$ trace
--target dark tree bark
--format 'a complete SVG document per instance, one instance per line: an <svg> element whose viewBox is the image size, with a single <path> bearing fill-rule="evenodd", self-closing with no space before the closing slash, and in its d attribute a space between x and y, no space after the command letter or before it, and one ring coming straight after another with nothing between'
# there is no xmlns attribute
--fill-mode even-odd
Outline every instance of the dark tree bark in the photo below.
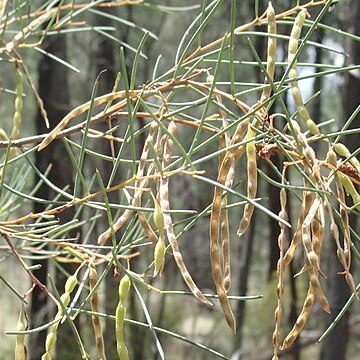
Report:
<svg viewBox="0 0 360 360"><path fill-rule="evenodd" d="M69 107L69 98L67 74L66 68L48 57L44 55L39 64L39 94L43 101L50 123L50 128L53 128L68 113ZM68 184L71 180L72 176L72 171L67 162L64 162L64 150L61 143L55 141L45 150L41 152L36 152L36 165L43 174L48 166L52 163L52 169L49 175L49 180L61 188ZM32 327L36 327L49 321L49 307L46 295L36 286L32 294L30 321ZM64 36L52 36L47 39L44 47L46 51L62 58L66 56L66 42ZM44 347L46 336L46 331L42 331L33 337L30 342L30 351L29 358L35 360L39 359L44 351ZM35 273L41 282L46 284L48 269L47 260L36 260L36 264L41 264L42 268ZM43 199L52 199L55 195L51 189L44 184L39 190L37 196ZM37 134L47 133L50 130L46 128L45 123L39 112L36 119ZM34 203L34 212L40 212L44 210L44 204ZM60 221L65 221L69 217L69 213L64 213L59 215Z"/></svg>
<svg viewBox="0 0 360 360"><path fill-rule="evenodd" d="M253 216L251 224L250 224L247 237L243 240L240 249L239 259L240 259L239 269L238 286L237 293L241 295L246 295L248 288L248 281L252 260L254 237L255 237L256 221L257 216L256 213ZM234 349L241 349L243 337L242 331L245 317L246 305L246 301L239 301L236 311L237 334L235 338Z"/></svg>
<svg viewBox="0 0 360 360"><path fill-rule="evenodd" d="M332 250L332 254L329 278L328 282L330 286L329 297L332 313L326 324L327 326L332 322L344 305L350 295L349 289L343 277L337 274L343 270L336 257L336 251L335 246ZM338 323L324 342L321 354L321 360L345 360L347 344L349 339L349 310ZM350 73L346 73L344 81L343 96L344 121L347 121L354 111L359 105L360 79ZM359 20L360 12L360 1L354 0L349 3L348 13L348 18L346 22L346 26L349 32L355 34L360 34L360 24ZM360 63L360 43L355 41L349 41L345 52L350 55L346 61L347 65L351 63L356 64ZM360 138L359 134L346 137L342 140L352 152L357 149L359 144ZM354 230L357 224L357 220L355 216L350 218L350 225ZM360 119L359 114L353 121L353 127L357 127Z"/></svg>

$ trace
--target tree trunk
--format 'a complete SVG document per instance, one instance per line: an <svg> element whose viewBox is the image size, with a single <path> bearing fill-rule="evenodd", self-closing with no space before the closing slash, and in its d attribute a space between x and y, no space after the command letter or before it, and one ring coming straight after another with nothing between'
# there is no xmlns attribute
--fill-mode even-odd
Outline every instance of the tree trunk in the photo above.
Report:
<svg viewBox="0 0 360 360"><path fill-rule="evenodd" d="M334 244L333 247L329 278L330 289L329 293L329 297L332 313L327 322L327 326L332 322L344 305L350 295L349 289L343 277L337 274L343 270L336 257L336 250ZM346 350L349 337L349 310L341 319L329 335L324 342L321 354L321 360L346 360ZM347 121L359 105L360 79L350 73L346 73L344 81L343 96L344 121ZM354 0L349 3L349 8L347 13L349 17L346 21L346 25L350 33L356 34L360 34L360 23L358 19L360 15L360 1ZM360 43L352 40L344 51L350 55L347 59L347 66L351 63L356 64L360 63ZM342 140L351 151L357 150L360 138L359 134L344 137ZM355 217L350 217L350 225L355 230L357 219ZM353 127L357 127L360 119L359 114L353 121Z"/></svg>
<svg viewBox="0 0 360 360"><path fill-rule="evenodd" d="M60 120L66 115L69 109L69 97L67 75L67 69L63 66L46 56L42 56L38 69L39 75L39 95L43 100L45 109L47 111L51 129L55 127ZM64 157L64 149L60 142L54 141L45 151L35 153L36 159L36 166L43 174L48 166L52 163L52 168L49 176L49 180L61 188L71 182L72 176L72 170L68 163L63 161ZM31 327L36 327L49 321L49 308L46 296L37 286L32 293L31 310L30 317ZM43 47L46 51L62 58L66 57L66 44L64 36L53 36L47 39ZM30 342L30 350L29 359L38 360L44 352L44 347L46 336L46 331L43 331L33 336ZM34 264L41 264L42 268L35 273L43 284L47 283L48 264L47 260L35 260ZM38 191L37 196L43 199L52 199L55 194L48 186L44 185ZM36 120L37 134L47 133L50 130L46 128L44 120L39 111ZM34 212L40 212L45 209L44 204L34 203ZM69 214L64 213L59 215L60 221L65 221Z"/></svg>

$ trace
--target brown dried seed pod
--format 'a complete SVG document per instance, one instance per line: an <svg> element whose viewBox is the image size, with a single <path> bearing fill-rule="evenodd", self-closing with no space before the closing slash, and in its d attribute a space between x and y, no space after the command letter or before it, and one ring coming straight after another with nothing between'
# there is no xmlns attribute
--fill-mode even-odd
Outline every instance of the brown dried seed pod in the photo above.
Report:
<svg viewBox="0 0 360 360"><path fill-rule="evenodd" d="M307 295L303 304L303 306L297 320L292 329L286 337L283 343L281 349L285 349L292 345L296 339L306 323L306 322L309 317L311 310L313 306L315 297L314 294L311 284L310 283Z"/></svg>
<svg viewBox="0 0 360 360"><path fill-rule="evenodd" d="M278 237L279 254L279 258L277 266L278 275L277 294L278 299L277 304L274 315L275 321L275 327L272 338L274 351L273 359L278 359L278 352L280 345L280 329L281 325L283 300L284 288L284 268L283 259L285 250L286 232L286 227L283 223L279 223L280 229L280 233ZM280 201L281 209L279 213L279 217L286 221L288 220L286 208L287 199L286 195L286 191L284 188L280 190Z"/></svg>
<svg viewBox="0 0 360 360"><path fill-rule="evenodd" d="M226 209L227 203L227 194L225 193L222 198L220 218L220 236L222 240L222 260L223 286L226 292L230 291L231 283L231 267L230 238L229 227L228 210ZM234 168L235 164L234 161L229 168L225 182L225 187L231 188L234 180L235 172ZM227 132L219 137L219 148L223 149L230 145L230 136L228 132ZM226 113L220 108L220 112L222 117L222 128L224 129L228 126L227 117ZM218 158L218 170L220 170L221 165L226 153L221 153ZM222 104L221 96L217 96L217 101Z"/></svg>
<svg viewBox="0 0 360 360"><path fill-rule="evenodd" d="M302 226L305 218L310 208L315 196L313 192L304 192L303 197L300 213L297 223L297 227L294 234L290 245L284 256L284 267L288 266L292 260L295 254L296 249L298 246L302 238Z"/></svg>
<svg viewBox="0 0 360 360"><path fill-rule="evenodd" d="M160 179L159 188L159 193L160 207L164 215L164 225L167 238L171 246L174 258L184 280L190 290L194 295L197 298L205 304L212 306L212 304L204 295L196 285L191 276L184 262L181 252L180 252L171 216L168 212L170 210L169 197L169 177L164 177ZM167 139L164 146L163 168L166 168L170 163L173 150L173 143L171 139ZM169 125L168 130L172 135L176 132L176 125L172 121Z"/></svg>
<svg viewBox="0 0 360 360"><path fill-rule="evenodd" d="M16 94L15 103L15 110L13 118L13 127L11 135L11 137L14 141L19 135L22 118L23 101L22 97L23 93L23 77L22 73L19 68L16 71L16 86L15 90Z"/></svg>
<svg viewBox="0 0 360 360"><path fill-rule="evenodd" d="M247 192L247 197L250 199L255 199L257 191L257 170L256 149L254 141L251 141L246 144L247 166L247 175L248 179ZM237 234L240 238L244 234L248 227L250 223L254 209L254 205L248 202L245 206L243 215L238 229ZM255 135L254 131L249 126L248 132L246 137L249 139L253 138Z"/></svg>

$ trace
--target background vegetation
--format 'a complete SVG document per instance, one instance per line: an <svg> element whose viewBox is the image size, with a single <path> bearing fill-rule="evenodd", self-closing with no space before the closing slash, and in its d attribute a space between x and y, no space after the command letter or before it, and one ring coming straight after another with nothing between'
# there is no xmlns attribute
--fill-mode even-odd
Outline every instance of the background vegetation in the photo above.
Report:
<svg viewBox="0 0 360 360"><path fill-rule="evenodd" d="M358 0L280 1L161 1L153 0L103 1L27 1L0 1L1 64L0 149L0 231L2 239L0 261L0 358L33 359L127 359L277 359L356 359L359 350L358 283L359 241L358 230L360 166L358 161L360 94L360 4Z"/></svg>

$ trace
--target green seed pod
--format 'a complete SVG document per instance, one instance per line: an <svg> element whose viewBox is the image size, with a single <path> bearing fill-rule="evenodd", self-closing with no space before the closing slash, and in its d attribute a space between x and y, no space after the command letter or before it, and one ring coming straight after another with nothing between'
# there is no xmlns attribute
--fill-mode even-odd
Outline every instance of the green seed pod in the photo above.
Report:
<svg viewBox="0 0 360 360"><path fill-rule="evenodd" d="M344 145L340 143L337 143L333 145L333 149L340 155L344 157L349 157L351 154L347 147Z"/></svg>
<svg viewBox="0 0 360 360"><path fill-rule="evenodd" d="M116 329L120 331L121 329L121 332L117 332L117 336L123 338L123 331L122 333L124 319L125 319L126 312L126 308L124 304L120 303L119 303L116 309L116 317L115 315L116 321Z"/></svg>
<svg viewBox="0 0 360 360"><path fill-rule="evenodd" d="M314 121L311 119L309 114L304 105L302 95L296 79L297 77L297 61L295 60L295 56L298 50L298 46L302 28L305 21L307 13L305 9L304 9L300 11L295 19L294 24L292 29L288 46L288 63L290 67L288 74L288 77L290 81L292 95L297 108L298 113L304 122L311 134L315 135L319 135L320 131Z"/></svg>
<svg viewBox="0 0 360 360"><path fill-rule="evenodd" d="M23 92L23 76L22 72L18 69L17 68L15 80L16 80L16 95L18 96L22 96Z"/></svg>
<svg viewBox="0 0 360 360"><path fill-rule="evenodd" d="M341 184L344 188L348 195L350 195L356 208L356 209L360 211L360 196L356 189L354 185L348 176L340 172L338 172L337 175L339 177Z"/></svg>
<svg viewBox="0 0 360 360"><path fill-rule="evenodd" d="M164 233L164 216L163 212L160 207L159 204L155 198L154 199L154 210L153 217L156 228L159 230L160 234L160 235Z"/></svg>
<svg viewBox="0 0 360 360"><path fill-rule="evenodd" d="M165 260L165 256L166 248L163 240L160 238L157 243L154 250L154 260L155 266L154 273L154 277L158 275L159 274L161 275L164 265Z"/></svg>
<svg viewBox="0 0 360 360"><path fill-rule="evenodd" d="M64 306L67 306L70 302L70 294L68 293L63 293L60 298L61 301ZM59 307L61 308L60 304Z"/></svg>
<svg viewBox="0 0 360 360"><path fill-rule="evenodd" d="M312 119L308 118L305 122L307 128L310 132L311 134L315 135L319 135L320 133L320 131L318 127L314 121Z"/></svg>
<svg viewBox="0 0 360 360"><path fill-rule="evenodd" d="M65 293L72 293L77 284L77 279L76 275L71 275L67 280L65 286Z"/></svg>
<svg viewBox="0 0 360 360"><path fill-rule="evenodd" d="M129 358L128 350L126 346L124 345L118 345L117 348L118 355L120 360L128 360Z"/></svg>
<svg viewBox="0 0 360 360"><path fill-rule="evenodd" d="M45 346L46 352L50 353L50 352L54 347L56 342L57 336L55 332L51 331L47 336Z"/></svg>
<svg viewBox="0 0 360 360"><path fill-rule="evenodd" d="M334 150L340 155L347 158L351 156L351 153L348 148L344 145L340 143L338 143L333 145ZM359 173L360 171L360 164L357 158L353 157L350 159L350 163L356 168Z"/></svg>
<svg viewBox="0 0 360 360"><path fill-rule="evenodd" d="M4 141L8 141L9 139L9 138L6 133L1 127L0 129L0 140Z"/></svg>
<svg viewBox="0 0 360 360"><path fill-rule="evenodd" d="M124 323L126 311L125 305L121 302L121 298L116 309L115 322L115 329L117 345L117 349L118 355L120 360L128 360L128 352L126 346L124 342Z"/></svg>
<svg viewBox="0 0 360 360"><path fill-rule="evenodd" d="M15 355L15 360L25 360L26 358L25 336L26 335L19 334L16 336ZM22 307L19 316L17 326L17 331L22 331L26 330L27 326L26 314L23 305Z"/></svg>
<svg viewBox="0 0 360 360"><path fill-rule="evenodd" d="M120 302L123 303L124 303L129 291L131 286L131 282L129 276L127 275L125 275L121 280L119 284L119 294Z"/></svg>

